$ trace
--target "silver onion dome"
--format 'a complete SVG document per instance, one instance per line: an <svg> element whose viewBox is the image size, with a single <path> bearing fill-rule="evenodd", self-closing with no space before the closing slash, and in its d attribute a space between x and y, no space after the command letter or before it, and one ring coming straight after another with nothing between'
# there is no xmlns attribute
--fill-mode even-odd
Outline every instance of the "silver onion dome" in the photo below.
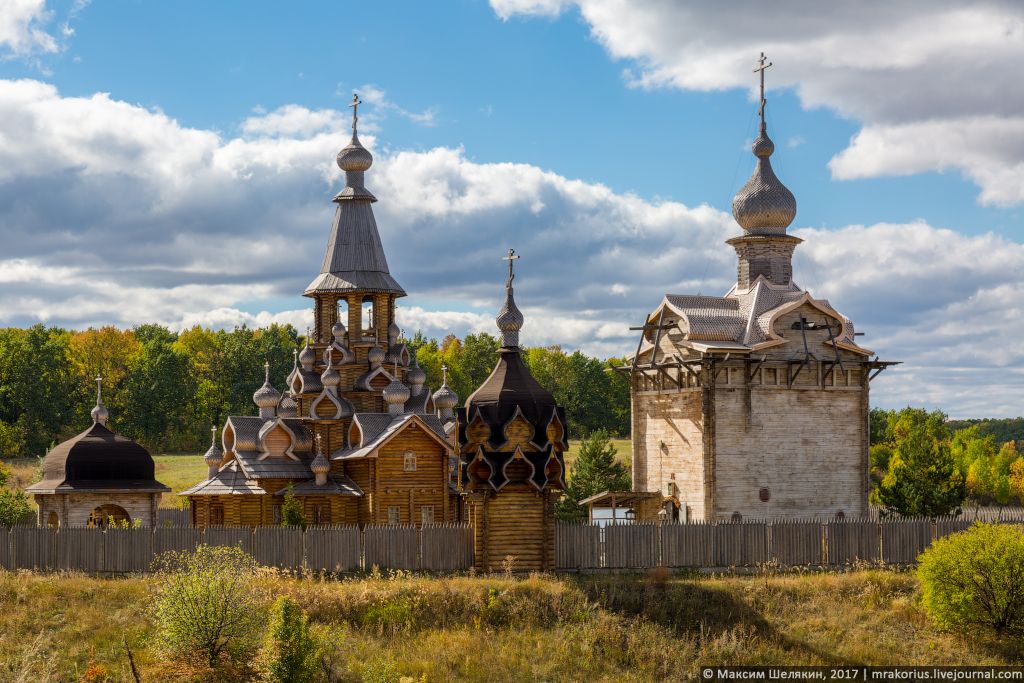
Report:
<svg viewBox="0 0 1024 683"><path fill-rule="evenodd" d="M310 464L311 471L315 474L326 474L330 472L330 464L322 452L318 452L316 456Z"/></svg>
<svg viewBox="0 0 1024 683"><path fill-rule="evenodd" d="M218 446L216 442L216 427L211 427L211 445L204 455L204 460L209 467L219 466L223 459L223 452Z"/></svg>
<svg viewBox="0 0 1024 683"><path fill-rule="evenodd" d="M337 164L344 172L364 172L372 166L373 158L371 154L366 148L362 146L355 131L354 131L350 143L340 151L337 156Z"/></svg>
<svg viewBox="0 0 1024 683"><path fill-rule="evenodd" d="M447 384L443 384L433 395L434 406L439 410L451 410L458 404L458 396Z"/></svg>
<svg viewBox="0 0 1024 683"><path fill-rule="evenodd" d="M309 333L307 333L305 346L299 354L298 359L303 368L308 371L311 370L316 358L316 353L309 344Z"/></svg>
<svg viewBox="0 0 1024 683"><path fill-rule="evenodd" d="M293 418L298 416L298 406L290 392L285 393L278 405L277 410L277 416L284 418Z"/></svg>
<svg viewBox="0 0 1024 683"><path fill-rule="evenodd" d="M109 412L102 400L102 377L98 375L95 379L97 386L96 406L89 412L93 422L105 426L109 418Z"/></svg>
<svg viewBox="0 0 1024 683"><path fill-rule="evenodd" d="M331 329L332 335L337 342L343 342L345 333L347 332L346 326L340 321L335 322Z"/></svg>
<svg viewBox="0 0 1024 683"><path fill-rule="evenodd" d="M389 325L387 329L388 338L391 345L396 344L398 340L401 333L401 330L397 324L393 321Z"/></svg>
<svg viewBox="0 0 1024 683"><path fill-rule="evenodd" d="M269 383L269 361L264 364L265 372L265 382L253 395L253 401L260 410L260 416L265 418L272 417L281 398L281 394Z"/></svg>
<svg viewBox="0 0 1024 683"><path fill-rule="evenodd" d="M426 380L426 374L424 370L414 363L407 371L406 378L407 382L413 387L422 387ZM415 395L419 393L417 390L412 393Z"/></svg>
<svg viewBox="0 0 1024 683"><path fill-rule="evenodd" d="M404 405L409 399L411 395L410 389L407 386L397 379L397 370L396 377L383 390L382 394L385 401L388 405L388 412L391 414L400 414L404 412Z"/></svg>
<svg viewBox="0 0 1024 683"><path fill-rule="evenodd" d="M334 368L332 362L331 348L327 347L324 352L323 359L326 367L321 375L321 382L325 388L336 388L340 383L340 375Z"/></svg>
<svg viewBox="0 0 1024 683"><path fill-rule="evenodd" d="M738 224L746 231L756 234L783 234L796 216L796 201L794 195L775 175L770 162L770 157L774 150L774 145L763 129L752 148L757 160L753 174L735 196L732 203L733 215Z"/></svg>
<svg viewBox="0 0 1024 683"><path fill-rule="evenodd" d="M374 346L368 352L368 360L371 366L375 368L381 365L385 358L385 353L382 348Z"/></svg>

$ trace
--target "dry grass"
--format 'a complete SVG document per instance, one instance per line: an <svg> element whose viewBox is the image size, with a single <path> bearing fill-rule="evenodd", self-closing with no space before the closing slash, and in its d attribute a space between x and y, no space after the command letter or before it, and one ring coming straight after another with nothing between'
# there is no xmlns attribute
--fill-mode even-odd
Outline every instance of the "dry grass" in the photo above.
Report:
<svg viewBox="0 0 1024 683"><path fill-rule="evenodd" d="M1013 640L1000 641L982 634L959 635L938 632L918 608L917 582L911 574L875 570L838 574L676 578L612 577L566 578L453 577L444 579L405 576L327 581L266 575L258 580L265 595L289 594L302 604L327 642L336 681L397 681L401 676L430 681L583 680L594 681L655 681L694 678L703 664L1019 664L1024 662L1024 645ZM128 679L121 635L131 642L145 681L245 680L244 665L214 673L195 663L168 661L162 654L146 610L156 583L151 578L99 579L82 576L0 573L0 680L78 680L91 656L119 680Z"/></svg>

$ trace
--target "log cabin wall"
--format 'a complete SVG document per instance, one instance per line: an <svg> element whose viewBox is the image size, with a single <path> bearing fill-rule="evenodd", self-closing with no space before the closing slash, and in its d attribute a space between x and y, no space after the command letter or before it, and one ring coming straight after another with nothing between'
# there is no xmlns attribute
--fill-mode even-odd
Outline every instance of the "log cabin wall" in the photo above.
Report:
<svg viewBox="0 0 1024 683"><path fill-rule="evenodd" d="M475 569L484 572L496 572L510 568L514 571L550 571L554 563L554 532L552 494L538 491L526 486L508 485L499 492L482 492L469 498L469 520L474 528L475 550Z"/></svg>
<svg viewBox="0 0 1024 683"><path fill-rule="evenodd" d="M429 508L434 523L449 521L448 490L448 451L416 423L403 431L400 439L396 438L378 449L375 461L376 476L373 485L375 496L372 517L374 523L383 524L389 523L389 508L398 508L401 523L421 526L424 508ZM408 451L415 455L416 471L405 471L405 456Z"/></svg>

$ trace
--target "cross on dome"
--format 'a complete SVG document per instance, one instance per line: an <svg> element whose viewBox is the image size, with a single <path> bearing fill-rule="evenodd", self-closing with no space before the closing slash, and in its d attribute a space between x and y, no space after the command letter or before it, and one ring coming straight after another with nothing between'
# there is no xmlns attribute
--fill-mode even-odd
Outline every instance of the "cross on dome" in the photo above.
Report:
<svg viewBox="0 0 1024 683"><path fill-rule="evenodd" d="M773 62L768 62L764 52L761 52L758 64L752 71L760 74L760 99L759 114L761 121L761 130L764 131L766 125L765 120L765 108L766 104L765 91L765 72L769 67L773 66Z"/></svg>
<svg viewBox="0 0 1024 683"><path fill-rule="evenodd" d="M363 103L358 97L357 93L353 93L352 103L347 106L353 109L353 113L352 126L353 134L355 134L357 130L357 126L358 118L357 112L358 106Z"/></svg>

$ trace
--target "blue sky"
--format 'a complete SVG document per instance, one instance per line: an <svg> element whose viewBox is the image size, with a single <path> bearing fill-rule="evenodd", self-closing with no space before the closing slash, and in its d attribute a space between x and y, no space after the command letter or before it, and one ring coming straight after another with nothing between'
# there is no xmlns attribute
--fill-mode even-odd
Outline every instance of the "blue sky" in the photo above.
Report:
<svg viewBox="0 0 1024 683"><path fill-rule="evenodd" d="M753 63L762 48L776 64L768 72L768 115L776 171L798 198L798 217L791 228L807 240L795 259L797 281L853 318L881 356L907 361L901 378L880 380L874 397L882 405L925 404L959 415L1020 415L1024 389L1020 361L1024 180L1024 121L1013 63L1024 55L1021 9L995 1L965 9L935 3L865 4L852 17L816 15L803 3L781 2L767 18L757 2L726 9L685 2L522 0L350 3L101 3L0 0L0 164L0 236L5 237L0 324L125 325L153 319L173 326L255 324L278 320L302 324L306 301L296 295L317 272L339 178L330 161L344 142L352 90L362 94L361 125L378 161L367 177L393 273L409 292L402 324L436 335L488 329L500 290L500 254L510 245L520 249L527 341L616 355L632 348L628 330L668 292L725 293L734 257L722 239L737 233L728 205L753 165L748 146L756 131ZM74 297L92 286L101 292L84 305Z"/></svg>

